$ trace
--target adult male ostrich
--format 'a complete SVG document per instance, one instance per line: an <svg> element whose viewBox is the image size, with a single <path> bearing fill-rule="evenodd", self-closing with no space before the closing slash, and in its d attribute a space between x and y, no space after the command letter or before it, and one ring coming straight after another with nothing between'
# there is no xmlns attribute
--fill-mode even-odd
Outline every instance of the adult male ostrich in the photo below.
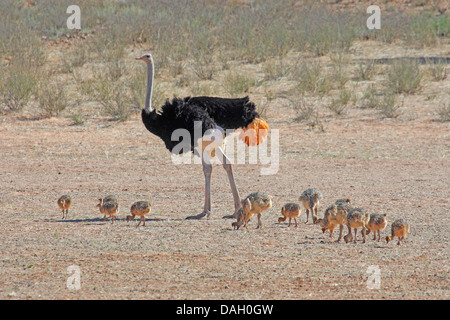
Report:
<svg viewBox="0 0 450 320"><path fill-rule="evenodd" d="M159 111L154 110L151 105L154 74L154 65L152 55L148 53L136 59L146 62L147 66L147 89L144 107L141 114L143 123L148 130L163 140L167 149L173 153L193 152L201 157L205 179L205 199L203 211L197 215L187 217L187 219L201 219L210 215L211 209L210 187L212 167L209 157L217 156L227 173L234 199L235 213L223 218L236 218L236 213L241 207L241 199L234 179L230 160L226 156L222 148L222 144L217 137L225 137L225 129L243 129L240 136L247 145L256 145L262 142L268 133L268 126L266 122L258 118L259 116L255 109L255 105L247 97L234 99L201 96L197 97L175 98L166 101ZM190 134L190 148L175 148L180 142L172 140L172 133L178 129L186 129ZM196 141L194 130L199 132L201 124L201 138ZM203 152L208 144L209 152Z"/></svg>

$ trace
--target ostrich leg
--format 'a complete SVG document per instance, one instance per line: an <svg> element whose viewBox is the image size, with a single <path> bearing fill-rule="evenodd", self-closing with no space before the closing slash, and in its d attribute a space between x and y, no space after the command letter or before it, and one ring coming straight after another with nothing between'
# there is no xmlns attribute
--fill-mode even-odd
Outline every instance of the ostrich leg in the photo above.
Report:
<svg viewBox="0 0 450 320"><path fill-rule="evenodd" d="M198 215L190 216L185 219L201 219L205 217L209 217L211 210L211 203L210 186L211 182L212 166L210 162L208 161L206 162L202 159L203 170L205 178L205 199L203 212Z"/></svg>
<svg viewBox="0 0 450 320"><path fill-rule="evenodd" d="M216 150L216 154L217 154L223 166L227 173L233 195L235 210L234 214L225 216L222 218L237 218L237 212L241 207L241 201L238 189L237 189L233 174L231 163L228 157L227 157L220 146Z"/></svg>

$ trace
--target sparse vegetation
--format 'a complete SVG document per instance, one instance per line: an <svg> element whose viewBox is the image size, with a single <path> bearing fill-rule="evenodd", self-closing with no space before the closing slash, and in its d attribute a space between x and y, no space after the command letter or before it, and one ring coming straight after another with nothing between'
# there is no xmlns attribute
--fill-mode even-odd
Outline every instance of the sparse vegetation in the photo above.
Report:
<svg viewBox="0 0 450 320"><path fill-rule="evenodd" d="M450 31L450 23L447 14L434 15L425 9L413 14L389 5L383 14L383 27L379 30L367 30L358 12L331 5L283 1L254 1L250 3L178 0L170 2L130 0L125 2L105 0L95 0L83 2L82 30L67 30L63 13L70 3L66 1L43 0L20 6L13 0L5 0L0 3L0 110L21 112L27 105L31 111L52 108L43 106L38 88L45 88L41 83L41 74L46 74L47 80L64 88L65 97L78 95L80 113L84 120L97 115L122 121L141 108L145 94L145 72L133 64L135 53L151 48L156 65L154 103L156 108L172 95L223 95L236 96L250 93L260 94L263 90L267 109L274 107L271 102L284 95L324 98L325 106L338 115L344 115L349 101L358 94L359 82L364 89L367 81L376 82L359 96L362 107L374 108L383 103L383 94L375 91L385 79L396 95L418 93L425 80L444 81L448 76L447 63L427 63L425 67L413 61L394 61L385 76L378 72L384 67L375 65L375 60L361 60L353 67L355 61L349 51L355 41L373 40L417 48L437 47L445 44ZM60 46L62 50L50 55L51 50ZM254 65L246 71L240 67L246 64ZM54 115L61 114L57 109L48 113ZM350 94L347 87L352 87L356 94ZM383 105L389 105L387 97ZM84 109L87 101L90 107Z"/></svg>
<svg viewBox="0 0 450 320"><path fill-rule="evenodd" d="M353 95L351 90L347 88L342 87L339 91L339 95L337 98L333 98L331 102L327 107L337 115L342 115L346 109Z"/></svg>
<svg viewBox="0 0 450 320"><path fill-rule="evenodd" d="M446 64L444 64L442 60L440 60L435 63L434 61L428 61L427 63L428 71L434 81L441 81L446 79L447 77L447 73Z"/></svg>
<svg viewBox="0 0 450 320"><path fill-rule="evenodd" d="M383 117L388 118L397 118L401 114L399 109L403 106L403 103L398 103L397 99L398 99L394 92L386 92L378 101L377 107Z"/></svg>
<svg viewBox="0 0 450 320"><path fill-rule="evenodd" d="M331 78L326 75L319 63L309 63L303 62L293 73L292 78L297 82L296 88L299 93L303 95L304 94L309 93L309 94L322 96L327 94L331 90L332 86Z"/></svg>
<svg viewBox="0 0 450 320"><path fill-rule="evenodd" d="M234 96L239 95L243 93L247 93L250 88L251 87L255 85L256 83L255 79L252 78L246 75L242 75L237 73L232 72L234 73L230 73L225 77L224 82L224 87L226 91L231 95L229 96Z"/></svg>
<svg viewBox="0 0 450 320"><path fill-rule="evenodd" d="M133 111L133 102L129 95L129 91L127 87L123 83L119 81L111 81L108 76L104 76L99 75L98 78L102 80L96 82L94 88L94 94L97 101L102 105L104 112L114 120L123 121L127 120Z"/></svg>
<svg viewBox="0 0 450 320"><path fill-rule="evenodd" d="M28 103L33 93L39 82L39 74L30 72L34 69L30 69L29 66L21 63L12 63L0 77L1 82L0 85L0 95L7 110L16 112L22 110L24 106Z"/></svg>
<svg viewBox="0 0 450 320"><path fill-rule="evenodd" d="M377 107L378 103L378 98L377 91L374 85L372 84L368 86L365 92L364 92L361 101L362 99L362 106L368 108L373 108Z"/></svg>
<svg viewBox="0 0 450 320"><path fill-rule="evenodd" d="M68 101L65 89L57 84L51 83L46 84L41 84L41 86L38 90L37 96L38 98L39 107L42 112L42 116L47 117L57 116L68 106Z"/></svg>
<svg viewBox="0 0 450 320"><path fill-rule="evenodd" d="M364 62L359 62L358 65L357 69L355 73L355 79L358 81L364 81L371 80L375 72L375 63L372 59L372 61Z"/></svg>
<svg viewBox="0 0 450 320"><path fill-rule="evenodd" d="M311 130L318 128L320 132L324 132L324 127L319 115L317 108L313 103L306 102L305 96L300 96L289 100L294 110L296 111L297 115L294 119L295 122L302 122L306 124Z"/></svg>
<svg viewBox="0 0 450 320"><path fill-rule="evenodd" d="M404 93L411 94L416 92L420 87L423 76L423 74L419 67L419 63L413 60L402 59L400 60L394 60L391 65L388 74L389 87L396 93Z"/></svg>

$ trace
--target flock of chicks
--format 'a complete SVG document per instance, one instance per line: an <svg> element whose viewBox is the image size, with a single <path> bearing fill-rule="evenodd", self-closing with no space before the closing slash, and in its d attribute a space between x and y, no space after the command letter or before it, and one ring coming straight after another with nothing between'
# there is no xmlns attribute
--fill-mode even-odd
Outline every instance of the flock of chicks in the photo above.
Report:
<svg viewBox="0 0 450 320"><path fill-rule="evenodd" d="M365 243L367 235L373 232L374 236L373 240L381 240L381 232L387 225L386 214L380 214L374 213L369 215L368 211L364 208L351 206L350 199L338 199L325 210L324 217L319 219L317 215L319 203L322 198L321 191L311 188L306 190L300 195L299 200L305 208L308 223L310 212L314 223L321 227L323 233L329 229L331 238L335 228L339 225L339 234L338 243L341 239L345 224L348 228L348 233L343 237L346 243L352 242L356 243L357 239L357 229L362 228L361 233L363 237L363 243ZM257 215L258 221L257 228L262 228L261 213L272 207L272 197L264 192L254 192L247 196L242 202L242 206L237 213L237 221L232 223L233 229L239 229L242 225L248 230L247 225L253 215ZM111 217L111 223L113 223L115 216L119 211L119 205L116 197L112 196L98 199L97 207L104 216L103 220L107 220L107 216ZM398 237L398 246L403 241L410 229L409 223L402 219L396 219L391 226L391 235L385 238L388 243L395 237ZM133 220L136 216L140 217L139 226L142 222L145 227L145 215L151 212L151 206L149 202L145 201L139 201L132 204L130 209L131 215L125 217L127 221ZM278 218L278 223L285 222L289 217L289 222L288 227L290 227L292 218L295 222L295 227L298 227L297 218L300 214L301 210L300 205L296 203L287 203L282 207L281 211L282 217ZM63 214L63 220L67 217L69 209L72 203L70 196L64 195L59 198L57 202ZM352 228L354 231L354 238L352 234Z"/></svg>
<svg viewBox="0 0 450 320"><path fill-rule="evenodd" d="M306 190L300 195L299 200L305 208L307 217L306 223L308 222L310 213L311 213L314 224L318 224L322 229L323 233L329 229L331 239L334 229L339 225L340 230L338 242L341 240L345 224L348 228L348 233L344 238L346 243L352 242L356 243L357 237L357 229L362 228L361 233L363 237L363 244L366 240L366 235L373 231L375 240L381 241L381 231L387 226L386 214L380 214L374 213L369 215L368 211L364 208L351 206L350 199L339 199L325 210L323 218L318 219L317 214L319 203L322 198L321 191L311 188ZM247 224L255 213L258 218L257 228L262 227L261 220L261 213L266 210L272 207L272 197L264 192L255 192L246 197L242 202L242 208L238 210L237 221L232 223L233 229L239 229L242 225L247 229ZM391 235L386 237L388 244L394 237L398 237L398 246L403 241L410 229L409 223L402 219L398 219L391 224ZM278 220L279 223L286 221L289 217L289 227L293 218L295 222L295 227L297 227L297 218L301 211L300 205L296 203L287 203L282 207L281 212L282 216ZM352 228L354 231L354 237L352 234Z"/></svg>
<svg viewBox="0 0 450 320"><path fill-rule="evenodd" d="M113 224L115 216L119 211L119 205L116 197L111 195L104 198L98 198L99 202L97 205L101 214L104 214L103 221L104 221L110 217ZM137 216L141 217L138 226L143 222L143 226L145 226L145 215L151 212L151 204L147 201L138 201L133 203L130 209L131 215L125 217L127 221L133 220ZM63 215L62 219L67 219L68 211L72 203L71 197L67 195L63 195L57 200L58 205L62 211Z"/></svg>

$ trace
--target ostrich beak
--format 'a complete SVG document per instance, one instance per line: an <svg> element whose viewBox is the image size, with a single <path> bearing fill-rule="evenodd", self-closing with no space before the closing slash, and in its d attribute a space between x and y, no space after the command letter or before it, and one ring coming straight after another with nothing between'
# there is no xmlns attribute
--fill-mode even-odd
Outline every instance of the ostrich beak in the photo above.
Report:
<svg viewBox="0 0 450 320"><path fill-rule="evenodd" d="M135 60L143 60L143 57L136 57Z"/></svg>

